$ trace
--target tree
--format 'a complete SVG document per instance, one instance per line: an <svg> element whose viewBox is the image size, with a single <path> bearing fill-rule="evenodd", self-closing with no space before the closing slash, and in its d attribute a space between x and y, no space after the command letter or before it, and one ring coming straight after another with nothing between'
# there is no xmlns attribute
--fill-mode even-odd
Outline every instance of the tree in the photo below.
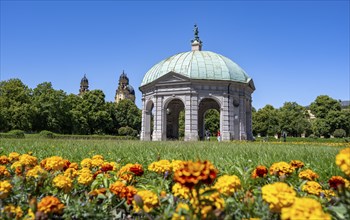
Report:
<svg viewBox="0 0 350 220"><path fill-rule="evenodd" d="M330 128L328 124L325 119L321 118L317 118L313 120L312 119L311 125L312 123L312 129L313 133L317 136L321 136L328 137L330 136Z"/></svg>
<svg viewBox="0 0 350 220"><path fill-rule="evenodd" d="M324 119L330 111L339 111L341 110L341 106L340 102L326 95L321 95L317 97L315 101L311 103L310 108L311 112L315 115L316 118L320 118Z"/></svg>
<svg viewBox="0 0 350 220"><path fill-rule="evenodd" d="M204 122L205 124L205 130L209 130L210 133L213 134L217 133L220 129L220 112L215 109L210 109L206 111L205 116Z"/></svg>
<svg viewBox="0 0 350 220"><path fill-rule="evenodd" d="M31 89L30 89L18 79L11 79L9 80L0 82L0 131L7 131L15 129L18 129L26 131L30 131L32 128L31 120L33 112L31 100Z"/></svg>
<svg viewBox="0 0 350 220"><path fill-rule="evenodd" d="M311 130L311 125L308 119L309 119L306 109L295 102L285 102L283 106L279 109L278 115L280 131L286 131L288 135L293 136L299 136L303 133Z"/></svg>
<svg viewBox="0 0 350 220"><path fill-rule="evenodd" d="M123 99L125 100L121 100L117 105L116 103L116 119L118 122L119 126L124 127L130 127L140 132L141 128L141 110L137 108L137 107L132 101L128 99Z"/></svg>
<svg viewBox="0 0 350 220"><path fill-rule="evenodd" d="M330 129L329 132L330 133L332 134L335 130L339 129L343 129L347 134L349 134L350 128L350 110L345 109L340 111L335 111L333 110L328 112L328 113L325 119L327 124L328 124Z"/></svg>
<svg viewBox="0 0 350 220"><path fill-rule="evenodd" d="M33 91L32 103L34 108L33 123L33 130L36 131L47 130L58 133L70 133L71 129L69 125L70 119L69 110L70 110L66 100L67 94L62 90L53 90L51 82L45 82L38 85Z"/></svg>
<svg viewBox="0 0 350 220"><path fill-rule="evenodd" d="M266 106L256 112L253 112L252 116L252 120L253 132L256 135L260 133L261 136L272 135L273 135L279 132L278 115L278 111L271 105L266 105Z"/></svg>

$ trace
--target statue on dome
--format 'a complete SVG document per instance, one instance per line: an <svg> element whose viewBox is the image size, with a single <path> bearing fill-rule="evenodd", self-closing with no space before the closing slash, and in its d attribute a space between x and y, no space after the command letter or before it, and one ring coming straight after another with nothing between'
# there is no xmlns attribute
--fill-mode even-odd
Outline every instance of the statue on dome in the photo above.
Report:
<svg viewBox="0 0 350 220"><path fill-rule="evenodd" d="M198 37L199 30L198 32L198 27L195 23L194 28L193 32L194 30L195 39L193 39L199 41L199 35Z"/></svg>

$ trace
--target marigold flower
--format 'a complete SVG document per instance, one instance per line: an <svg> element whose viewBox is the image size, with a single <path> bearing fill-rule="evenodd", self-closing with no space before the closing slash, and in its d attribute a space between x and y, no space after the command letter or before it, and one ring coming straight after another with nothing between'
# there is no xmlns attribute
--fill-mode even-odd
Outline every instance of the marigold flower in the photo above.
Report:
<svg viewBox="0 0 350 220"><path fill-rule="evenodd" d="M1 155L0 158L0 165L5 165L10 162L10 161L6 155Z"/></svg>
<svg viewBox="0 0 350 220"><path fill-rule="evenodd" d="M28 154L24 154L19 157L19 163L25 166L29 167L33 167L37 165L38 164L37 159L37 158Z"/></svg>
<svg viewBox="0 0 350 220"><path fill-rule="evenodd" d="M255 179L256 178L261 177L265 177L267 175L268 171L266 167L262 165L260 165L256 167L252 173L251 177Z"/></svg>
<svg viewBox="0 0 350 220"><path fill-rule="evenodd" d="M8 205L4 208L3 212L8 219L19 219L23 216L23 212L20 206L17 206L17 207L13 205Z"/></svg>
<svg viewBox="0 0 350 220"><path fill-rule="evenodd" d="M302 161L298 160L292 160L290 163L290 167L291 165L293 169L298 169L304 167L304 163Z"/></svg>
<svg viewBox="0 0 350 220"><path fill-rule="evenodd" d="M64 176L65 176L71 179L76 178L74 177L78 176L78 171L74 168L69 168L64 171Z"/></svg>
<svg viewBox="0 0 350 220"><path fill-rule="evenodd" d="M290 174L294 171L293 167L288 164L289 163L283 162L276 162L278 163L273 163L269 170L271 175L283 176L286 175Z"/></svg>
<svg viewBox="0 0 350 220"><path fill-rule="evenodd" d="M71 162L68 168L71 168L77 170L79 169L79 165L77 163L73 162L72 164Z"/></svg>
<svg viewBox="0 0 350 220"><path fill-rule="evenodd" d="M91 160L91 167L100 167L104 162L104 160L97 157L97 158Z"/></svg>
<svg viewBox="0 0 350 220"><path fill-rule="evenodd" d="M20 156L20 154L16 152L11 152L8 157L9 160L12 164L14 161L18 161Z"/></svg>
<svg viewBox="0 0 350 220"><path fill-rule="evenodd" d="M47 214L51 213L54 214L61 214L64 208L64 206L59 199L53 196L47 196L43 198L42 199L38 204L38 211L40 211Z"/></svg>
<svg viewBox="0 0 350 220"><path fill-rule="evenodd" d="M345 174L350 177L350 147L347 148L343 149L342 149L336 157L336 163Z"/></svg>
<svg viewBox="0 0 350 220"><path fill-rule="evenodd" d="M113 165L109 163L103 163L100 168L100 170L104 173L108 172L109 171L113 171L114 169Z"/></svg>
<svg viewBox="0 0 350 220"><path fill-rule="evenodd" d="M185 199L189 199L190 195L190 189L185 186L184 186L179 183L175 183L172 188L173 195L177 197L179 197Z"/></svg>
<svg viewBox="0 0 350 220"><path fill-rule="evenodd" d="M172 168L171 164L169 160L159 160L161 161L157 161L152 163L148 166L148 170L156 172L160 174L160 173L164 173L168 171L168 172L172 170Z"/></svg>
<svg viewBox="0 0 350 220"><path fill-rule="evenodd" d="M312 169L307 169L302 171L301 171L298 176L299 176L300 179L309 180L315 180L319 178L319 175L311 170Z"/></svg>
<svg viewBox="0 0 350 220"><path fill-rule="evenodd" d="M230 196L239 189L241 188L241 184L240 180L237 176L233 175L232 176L226 175L222 175L224 176L219 177L217 181L214 186L214 188L218 190L221 194L228 196Z"/></svg>
<svg viewBox="0 0 350 220"><path fill-rule="evenodd" d="M208 219L212 218L213 212L215 210L223 210L225 205L225 204L224 200L220 197L220 193L217 191L212 192L208 194L205 192L213 190L210 188L204 188L206 189L201 188L199 191L199 200L198 198L196 189L192 189L192 195L190 201L190 203L194 211L195 215L199 214L201 215L201 219Z"/></svg>
<svg viewBox="0 0 350 220"><path fill-rule="evenodd" d="M137 192L137 190L132 186L126 186L123 182L119 181L114 182L116 183L111 184L110 189L111 192L118 196L118 197L127 199L127 203L130 204L132 203L134 196Z"/></svg>
<svg viewBox="0 0 350 220"><path fill-rule="evenodd" d="M188 205L188 204L180 202L177 206L175 212L172 217L172 220L186 220L186 213L188 216L190 208Z"/></svg>
<svg viewBox="0 0 350 220"><path fill-rule="evenodd" d="M350 189L350 182L346 179L342 178L344 177L338 176L332 176L328 181L328 183L331 189L332 188L337 190L339 188L345 188L343 187Z"/></svg>
<svg viewBox="0 0 350 220"><path fill-rule="evenodd" d="M276 183L265 185L262 188L262 194L263 200L269 203L269 207L272 212L276 212L278 213L280 212L282 208L291 206L293 203L295 199L296 195L296 193L293 188L288 185L288 184L281 182L276 182Z"/></svg>
<svg viewBox="0 0 350 220"><path fill-rule="evenodd" d="M107 190L106 188L99 188L101 189L96 189L91 191L90 193L89 191L89 196L91 197L95 197L101 194L104 195L106 194Z"/></svg>
<svg viewBox="0 0 350 220"><path fill-rule="evenodd" d="M303 191L307 192L307 193L319 196L322 191L322 186L318 183L314 181L309 181L304 184L306 185L303 185L302 190Z"/></svg>
<svg viewBox="0 0 350 220"><path fill-rule="evenodd" d="M140 207L134 199L133 202L134 211L137 212L138 212L142 210L148 213L149 211L150 213L153 209L154 208L159 205L159 201L157 195L154 193L150 191L146 190L142 190L138 192L137 191L137 196L142 200L143 206L144 207Z"/></svg>
<svg viewBox="0 0 350 220"><path fill-rule="evenodd" d="M91 165L92 161L90 158L86 158L82 160L80 164L82 168L89 168L90 169L92 165L92 163Z"/></svg>
<svg viewBox="0 0 350 220"><path fill-rule="evenodd" d="M94 155L92 158L92 160L104 160L104 157L101 155Z"/></svg>
<svg viewBox="0 0 350 220"><path fill-rule="evenodd" d="M0 181L0 199L5 199L11 191L12 190L12 186L9 181L5 180L6 181Z"/></svg>
<svg viewBox="0 0 350 220"><path fill-rule="evenodd" d="M32 177L34 178L45 177L47 173L46 170L42 169L40 165L38 165L36 166L31 169L27 171L26 176L27 178Z"/></svg>
<svg viewBox="0 0 350 220"><path fill-rule="evenodd" d="M182 162L184 161L180 160L172 160L171 165L173 173L174 172L175 172L179 169L183 167L183 163Z"/></svg>
<svg viewBox="0 0 350 220"><path fill-rule="evenodd" d="M191 188L199 183L210 184L214 181L218 172L216 168L208 161L199 161L195 162L189 161L183 161L182 163L182 167L175 172L174 176L174 180L179 183L186 186L186 187Z"/></svg>
<svg viewBox="0 0 350 220"><path fill-rule="evenodd" d="M60 175L56 176L53 180L53 182L54 186L58 188L63 190L66 194L67 193L71 190L73 186L72 181L70 178L63 175Z"/></svg>
<svg viewBox="0 0 350 220"><path fill-rule="evenodd" d="M53 156L48 158L47 158L41 161L40 165L46 170L49 171L62 171L68 168L69 166L69 161L62 158L62 157L57 156Z"/></svg>
<svg viewBox="0 0 350 220"><path fill-rule="evenodd" d="M322 206L318 201L311 198L305 198L307 197L303 198L296 198L294 203L291 207L282 208L281 215L281 219L284 220L297 220L302 219L309 220L307 219L327 220L331 220L331 216L330 215L323 212Z"/></svg>
<svg viewBox="0 0 350 220"><path fill-rule="evenodd" d="M89 172L81 172L79 175L78 179L77 179L79 184L85 185L89 185L93 180L93 175Z"/></svg>
<svg viewBox="0 0 350 220"><path fill-rule="evenodd" d="M322 195L328 199L329 201L332 197L336 197L336 195L334 191L332 190L322 190L320 194L321 195Z"/></svg>
<svg viewBox="0 0 350 220"><path fill-rule="evenodd" d="M4 176L9 177L10 175L10 174L6 167L1 165L0 168L0 177Z"/></svg>
<svg viewBox="0 0 350 220"><path fill-rule="evenodd" d="M126 181L130 182L132 180L133 176L133 175L140 176L142 175L144 171L143 170L142 165L138 164L134 164L128 163L130 164L127 164L120 169L117 175L120 178Z"/></svg>

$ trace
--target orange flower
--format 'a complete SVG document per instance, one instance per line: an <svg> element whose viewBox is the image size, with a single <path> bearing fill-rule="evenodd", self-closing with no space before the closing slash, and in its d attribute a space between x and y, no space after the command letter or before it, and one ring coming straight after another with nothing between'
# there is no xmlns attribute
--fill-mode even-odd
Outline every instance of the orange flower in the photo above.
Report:
<svg viewBox="0 0 350 220"><path fill-rule="evenodd" d="M106 188L99 188L101 189L97 189L93 190L90 192L89 193L90 198L95 197L101 194L104 195L106 194L107 190Z"/></svg>
<svg viewBox="0 0 350 220"><path fill-rule="evenodd" d="M291 165L293 169L296 169L304 167L304 163L302 161L298 160L293 160L290 162L290 166Z"/></svg>
<svg viewBox="0 0 350 220"><path fill-rule="evenodd" d="M123 182L119 181L117 181L110 186L110 191L116 195L121 198L123 198L127 199L127 203L130 204L132 203L134 196L137 192L137 190L132 186L126 186Z"/></svg>
<svg viewBox="0 0 350 220"><path fill-rule="evenodd" d="M137 176L141 176L142 175L144 171L143 170L142 165L138 164L134 164L128 163L130 164L127 164L120 169L117 175L118 175L118 177L122 179L127 181L131 181L133 177L133 175Z"/></svg>
<svg viewBox="0 0 350 220"><path fill-rule="evenodd" d="M63 212L64 206L59 199L53 196L45 196L38 204L38 210L47 214L50 213L55 213L59 214Z"/></svg>
<svg viewBox="0 0 350 220"><path fill-rule="evenodd" d="M330 188L336 189L341 188L345 188L343 187L349 188L349 181L340 176L332 176L328 181Z"/></svg>
<svg viewBox="0 0 350 220"><path fill-rule="evenodd" d="M264 177L267 175L268 171L266 167L262 165L258 165L260 166L257 166L255 170L253 171L251 177L252 175L252 178Z"/></svg>
<svg viewBox="0 0 350 220"><path fill-rule="evenodd" d="M291 174L294 170L294 168L290 165L288 163L281 161L283 162L277 162L272 164L269 170L271 175L284 176L288 174Z"/></svg>
<svg viewBox="0 0 350 220"><path fill-rule="evenodd" d="M311 170L312 169L308 169L301 171L298 176L299 176L299 178L307 180L314 180L320 177L319 176L319 175Z"/></svg>
<svg viewBox="0 0 350 220"><path fill-rule="evenodd" d="M174 180L179 183L189 188L193 188L196 185L202 183L207 184L211 184L215 179L218 172L216 168L209 161L205 160L206 161L199 161L195 162L189 161L183 161L182 163L182 167L177 170L174 175Z"/></svg>
<svg viewBox="0 0 350 220"><path fill-rule="evenodd" d="M1 157L0 155L0 163L1 165L5 165L10 162L10 161L6 155L2 155Z"/></svg>

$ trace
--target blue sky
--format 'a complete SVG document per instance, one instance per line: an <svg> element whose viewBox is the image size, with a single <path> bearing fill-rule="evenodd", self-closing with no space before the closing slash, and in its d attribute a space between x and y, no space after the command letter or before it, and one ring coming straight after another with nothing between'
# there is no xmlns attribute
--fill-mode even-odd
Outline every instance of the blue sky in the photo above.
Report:
<svg viewBox="0 0 350 220"><path fill-rule="evenodd" d="M350 100L349 57L349 1L176 1L170 2L148 1L125 1L121 2L109 1L1 1L1 53L0 80L7 80L11 78L19 78L32 89L40 83L47 81L52 82L54 88L77 94L81 78L86 74L89 80L90 89L100 89L104 91L107 101L113 101L119 76L124 69L136 91L136 103L141 109L141 94L138 88L145 74L153 65L174 54L190 50L190 41L193 37L193 26L196 22L199 27L199 35L204 44L203 49L221 54L231 59L242 67L254 81L257 90L253 93L253 106L258 109L270 104L277 108L287 101L294 101L302 105L309 105L319 95L328 95L336 99Z"/></svg>

